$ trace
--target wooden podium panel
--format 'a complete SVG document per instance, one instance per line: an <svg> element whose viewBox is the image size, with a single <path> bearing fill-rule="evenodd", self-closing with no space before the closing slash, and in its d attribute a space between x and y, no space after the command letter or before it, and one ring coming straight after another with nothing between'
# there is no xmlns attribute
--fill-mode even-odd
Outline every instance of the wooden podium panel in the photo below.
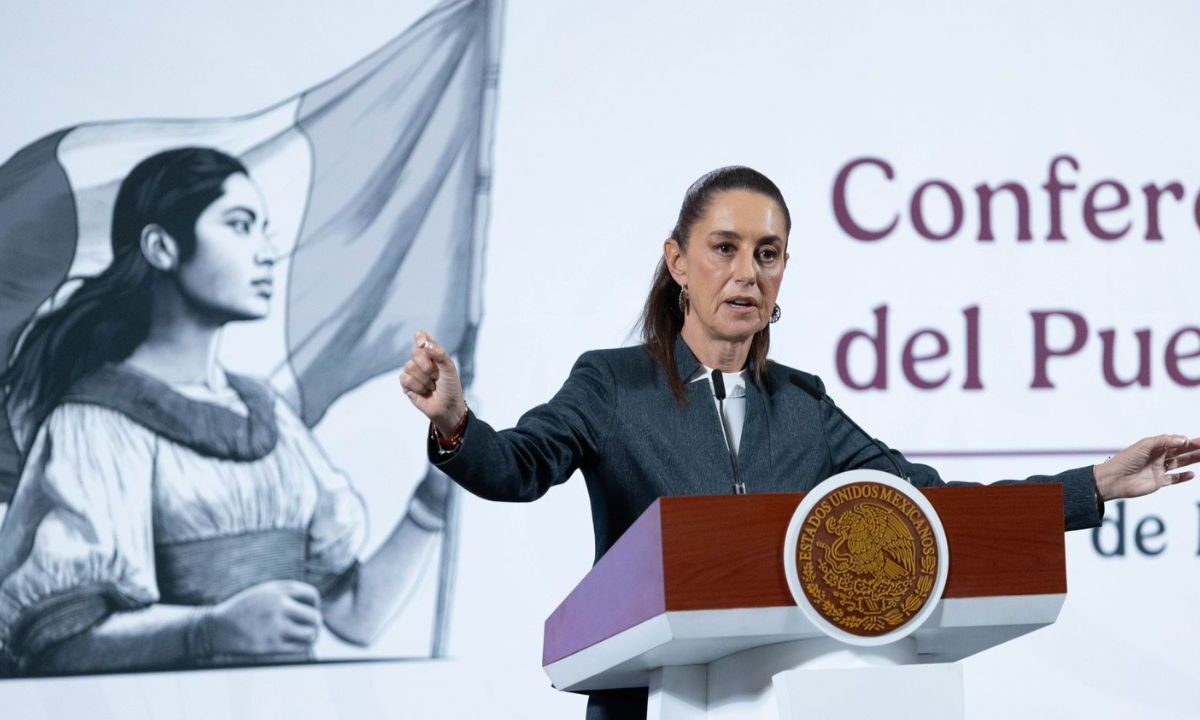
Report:
<svg viewBox="0 0 1200 720"><path fill-rule="evenodd" d="M546 620L543 665L551 665L571 655L667 613L765 608L797 609L787 585L783 561L784 539L789 522L804 493L664 497L652 504ZM949 573L942 601L1033 596L1062 597L1066 591L1065 548L1061 487L1054 484L922 488L940 518L950 547ZM1048 609L1015 624L1030 629L1044 623ZM994 610L996 616L1010 611Z"/></svg>

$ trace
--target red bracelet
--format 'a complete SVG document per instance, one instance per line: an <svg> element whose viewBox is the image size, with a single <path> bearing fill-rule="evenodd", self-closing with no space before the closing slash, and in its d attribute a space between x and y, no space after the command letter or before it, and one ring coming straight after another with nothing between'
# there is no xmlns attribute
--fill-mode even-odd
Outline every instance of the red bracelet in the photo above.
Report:
<svg viewBox="0 0 1200 720"><path fill-rule="evenodd" d="M464 413L462 417L455 427L450 437L443 436L434 423L431 423L434 436L439 446L445 450L452 450L457 448L461 443L466 427L469 415L469 411Z"/></svg>

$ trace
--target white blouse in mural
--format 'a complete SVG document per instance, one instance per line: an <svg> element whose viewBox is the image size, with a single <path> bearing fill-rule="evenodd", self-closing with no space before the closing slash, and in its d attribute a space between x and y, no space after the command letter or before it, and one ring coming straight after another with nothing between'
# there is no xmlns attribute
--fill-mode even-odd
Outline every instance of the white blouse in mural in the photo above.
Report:
<svg viewBox="0 0 1200 720"><path fill-rule="evenodd" d="M102 405L67 402L57 407L42 425L28 454L16 494L0 529L0 648L13 643L12 632L33 624L30 617L82 593L101 593L110 607L138 607L161 601L156 562L165 563L165 550L213 540L228 563L236 563L242 539L260 538L279 530L299 536L305 572L314 577L334 576L353 567L366 534L364 505L345 477L330 465L306 428L282 400L273 401L278 438L273 449L259 459L248 461L212 457L164 437L121 412ZM189 396L191 401L221 404L245 417L247 410L233 390L203 393L176 387L171 390ZM206 560L203 553L187 556Z"/></svg>

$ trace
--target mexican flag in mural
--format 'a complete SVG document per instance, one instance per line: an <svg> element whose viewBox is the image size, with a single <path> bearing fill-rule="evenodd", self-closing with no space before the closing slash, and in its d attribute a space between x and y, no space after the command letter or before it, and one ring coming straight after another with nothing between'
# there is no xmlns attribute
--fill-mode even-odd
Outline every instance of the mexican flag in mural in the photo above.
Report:
<svg viewBox="0 0 1200 720"><path fill-rule="evenodd" d="M171 147L210 146L240 157L264 195L281 258L276 274L287 279L277 343L264 342L263 352L272 354L270 381L310 427L316 425L336 398L370 379L403 365L415 329L428 329L460 357L469 378L471 349L480 314L481 261L488 193L491 119L497 75L497 6L486 0L450 0L433 9L410 29L338 76L273 106L237 118L136 120L85 124L57 131L21 149L0 167L0 358L10 360L29 325L59 307L82 278L98 273L109 263L112 208L121 179L142 159ZM8 412L0 413L0 504L11 498L31 429L14 428Z"/></svg>

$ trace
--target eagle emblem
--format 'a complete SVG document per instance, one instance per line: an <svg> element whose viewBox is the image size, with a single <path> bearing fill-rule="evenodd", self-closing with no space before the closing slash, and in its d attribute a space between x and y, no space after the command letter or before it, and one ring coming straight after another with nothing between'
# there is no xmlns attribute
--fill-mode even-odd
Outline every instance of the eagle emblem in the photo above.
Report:
<svg viewBox="0 0 1200 720"><path fill-rule="evenodd" d="M838 573L852 573L893 580L912 574L915 568L916 556L915 542L910 530L893 510L873 502L862 502L843 513L827 519L827 529L837 538L827 549L826 557L832 568Z"/></svg>
<svg viewBox="0 0 1200 720"><path fill-rule="evenodd" d="M846 485L830 492L809 510L801 525L796 558L801 588L812 607L827 621L846 632L865 637L878 636L895 630L917 615L929 600L937 578L939 558L932 526L922 509L901 491L881 483L865 481Z"/></svg>

